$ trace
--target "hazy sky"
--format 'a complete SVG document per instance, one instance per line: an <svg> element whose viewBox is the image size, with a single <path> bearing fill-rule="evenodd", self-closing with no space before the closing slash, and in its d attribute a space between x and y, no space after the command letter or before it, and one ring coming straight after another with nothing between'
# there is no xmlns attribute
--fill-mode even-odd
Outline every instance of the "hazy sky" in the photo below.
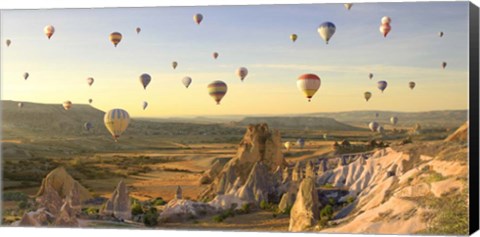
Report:
<svg viewBox="0 0 480 237"><path fill-rule="evenodd" d="M73 104L86 103L92 97L94 106L102 110L125 108L133 117L162 116L240 114L276 114L363 110L384 110L415 111L468 108L468 2L425 3L373 3L355 4L349 12L340 4L286 5L207 7L126 8L61 10L10 10L1 12L1 99L61 104L65 100L71 100ZM297 77L305 73L314 73L320 76L322 85L310 104L296 86ZM214 80L222 80L228 84L228 92L218 107L208 94L207 85ZM337 30L327 46L319 36L316 28L325 20L336 24ZM386 15L392 18L392 30L385 40L379 31L381 18ZM115 48L107 38L114 31L122 32L123 41ZM138 78L143 72L152 75L152 81L145 92ZM234 72L239 66L247 66L249 73L243 84ZM46 24L53 24L57 30L50 41L42 32ZM386 80L389 84L383 95L376 87L377 80ZM180 81L185 75L194 80L187 90ZM195 13L202 13L205 19L197 26L192 18ZM363 98L364 91L370 91L374 94L367 104ZM288 37L292 33L298 34L298 40L293 44ZM95 77L95 83L89 88L86 77ZM413 91L408 88L408 81L415 81L417 85ZM144 99L149 103L147 111L141 110ZM172 70L171 63L175 59L179 64L176 70ZM215 50L221 55L216 61L211 56ZM5 39L12 39L11 47L6 48ZM30 77L25 81L21 75L29 71ZM442 60L449 64L445 70L441 69ZM369 71L376 75L372 80L367 79ZM137 26L143 29L138 36L134 30ZM446 32L443 38L438 37L439 30Z"/></svg>

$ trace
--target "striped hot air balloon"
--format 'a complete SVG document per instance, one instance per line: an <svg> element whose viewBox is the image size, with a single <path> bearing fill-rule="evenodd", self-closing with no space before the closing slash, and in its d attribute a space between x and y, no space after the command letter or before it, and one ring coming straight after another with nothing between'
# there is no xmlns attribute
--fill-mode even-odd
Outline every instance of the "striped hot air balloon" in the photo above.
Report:
<svg viewBox="0 0 480 237"><path fill-rule="evenodd" d="M210 95L217 103L218 106L220 103L220 102L226 93L228 88L226 84L222 81L221 81L218 80L213 82L208 85L208 91Z"/></svg>
<svg viewBox="0 0 480 237"><path fill-rule="evenodd" d="M304 74L299 77L297 81L297 85L298 89L304 93L310 103L311 99L320 87L321 83L320 79L317 75L313 74Z"/></svg>
<svg viewBox="0 0 480 237"><path fill-rule="evenodd" d="M119 44L122 39L122 34L118 32L115 32L111 33L109 37L110 40L114 45L116 48L118 44Z"/></svg>
<svg viewBox="0 0 480 237"><path fill-rule="evenodd" d="M117 140L121 135L127 128L129 124L130 120L130 116L129 116L128 112L122 109L112 109L105 114L104 119L104 123L107 129L112 135L113 139L114 137L115 142L117 142Z"/></svg>

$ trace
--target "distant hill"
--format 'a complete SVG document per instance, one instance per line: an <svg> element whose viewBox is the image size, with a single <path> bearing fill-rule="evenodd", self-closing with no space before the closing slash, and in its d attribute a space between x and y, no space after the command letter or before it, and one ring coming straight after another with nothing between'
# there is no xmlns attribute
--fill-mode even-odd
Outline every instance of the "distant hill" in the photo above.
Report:
<svg viewBox="0 0 480 237"><path fill-rule="evenodd" d="M376 121L382 124L386 124L390 123L390 117L395 116L399 118L398 126L412 126L417 123L421 124L425 128L431 127L454 128L461 126L468 118L468 110L446 110L444 111L409 112L381 111L351 111L345 112L323 113L317 113L307 114L310 116L332 118L340 122L356 126L364 126L372 121ZM379 114L378 118L375 117L375 113Z"/></svg>
<svg viewBox="0 0 480 237"><path fill-rule="evenodd" d="M239 122L240 125L244 125L262 123L267 123L271 128L284 129L294 129L298 130L309 129L323 130L338 131L354 131L367 130L352 126L339 122L332 118L316 117L311 116L309 117L247 117Z"/></svg>

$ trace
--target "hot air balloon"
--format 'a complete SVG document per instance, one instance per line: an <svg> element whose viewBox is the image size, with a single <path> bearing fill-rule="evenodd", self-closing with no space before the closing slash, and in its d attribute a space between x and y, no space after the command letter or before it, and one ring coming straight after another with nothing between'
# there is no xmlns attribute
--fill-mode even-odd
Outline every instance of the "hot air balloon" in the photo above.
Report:
<svg viewBox="0 0 480 237"><path fill-rule="evenodd" d="M122 34L118 32L115 32L111 33L109 37L110 40L114 45L116 48L118 44L119 44L122 39Z"/></svg>
<svg viewBox="0 0 480 237"><path fill-rule="evenodd" d="M221 81L218 80L213 82L208 85L208 91L210 95L217 103L218 106L220 103L220 102L226 93L228 88L226 84L222 81Z"/></svg>
<svg viewBox="0 0 480 237"><path fill-rule="evenodd" d="M23 108L24 104L21 102L19 102L18 105L19 108Z"/></svg>
<svg viewBox="0 0 480 237"><path fill-rule="evenodd" d="M90 77L86 79L89 86L91 86L94 82L94 78Z"/></svg>
<svg viewBox="0 0 480 237"><path fill-rule="evenodd" d="M115 142L117 142L117 140L120 136L127 128L129 124L130 120L130 118L128 112L122 109L112 109L105 114L104 119L104 123L107 129L112 135L113 139L114 137Z"/></svg>
<svg viewBox="0 0 480 237"><path fill-rule="evenodd" d="M172 64L173 69L177 69L175 68L179 65L178 64L176 61L173 61Z"/></svg>
<svg viewBox="0 0 480 237"><path fill-rule="evenodd" d="M305 144L305 140L303 138L299 138L297 141L297 143L301 149L303 149Z"/></svg>
<svg viewBox="0 0 480 237"><path fill-rule="evenodd" d="M291 41L294 42L296 41L298 37L297 34L291 34L290 37Z"/></svg>
<svg viewBox="0 0 480 237"><path fill-rule="evenodd" d="M383 94L383 92L387 87L388 83L385 81L378 81L377 84L378 90L379 88L382 92Z"/></svg>
<svg viewBox="0 0 480 237"><path fill-rule="evenodd" d="M141 31L141 28L139 27L136 28L136 32L138 35Z"/></svg>
<svg viewBox="0 0 480 237"><path fill-rule="evenodd" d="M216 59L218 58L219 54L216 52L213 53L213 58Z"/></svg>
<svg viewBox="0 0 480 237"><path fill-rule="evenodd" d="M288 141L289 142L285 142L284 145L284 146L287 150L288 152L292 146L292 143Z"/></svg>
<svg viewBox="0 0 480 237"><path fill-rule="evenodd" d="M24 80L27 80L29 76L29 73L27 72L26 71L23 75Z"/></svg>
<svg viewBox="0 0 480 237"><path fill-rule="evenodd" d="M45 26L44 31L45 34L48 38L49 39L51 38L55 31L55 30L54 26L50 25L46 25L48 26Z"/></svg>
<svg viewBox="0 0 480 237"><path fill-rule="evenodd" d="M188 88L192 81L193 80L189 77L187 76L183 78L182 81L183 85L187 88Z"/></svg>
<svg viewBox="0 0 480 237"><path fill-rule="evenodd" d="M323 135L324 140L328 140L328 135L329 134L325 133Z"/></svg>
<svg viewBox="0 0 480 237"><path fill-rule="evenodd" d="M445 69L447 65L447 63L446 62L442 62L442 68Z"/></svg>
<svg viewBox="0 0 480 237"><path fill-rule="evenodd" d="M297 81L297 85L298 89L304 93L309 102L310 102L313 96L317 91L320 88L321 82L320 78L317 75L313 74L304 74L299 77Z"/></svg>
<svg viewBox="0 0 480 237"><path fill-rule="evenodd" d="M350 10L353 5L352 3L345 3L344 6L347 10Z"/></svg>
<svg viewBox="0 0 480 237"><path fill-rule="evenodd" d="M146 90L146 88L150 82L151 80L151 76L148 74L145 73L141 75L140 76L139 78L141 83L145 90Z"/></svg>
<svg viewBox="0 0 480 237"><path fill-rule="evenodd" d="M392 125L396 125L398 122L398 118L394 116L390 118L390 122Z"/></svg>
<svg viewBox="0 0 480 237"><path fill-rule="evenodd" d="M383 16L385 17L382 17L381 22L383 24L390 24L391 22L391 18L387 16Z"/></svg>
<svg viewBox="0 0 480 237"><path fill-rule="evenodd" d="M391 26L387 23L388 24L382 24L379 29L383 36L386 37L391 30Z"/></svg>
<svg viewBox="0 0 480 237"><path fill-rule="evenodd" d="M248 72L247 68L243 67L241 67L236 70L236 74L241 80L243 83L244 78L247 76Z"/></svg>
<svg viewBox="0 0 480 237"><path fill-rule="evenodd" d="M143 111L144 110L147 108L148 104L147 100L146 102L145 100L142 104Z"/></svg>
<svg viewBox="0 0 480 237"><path fill-rule="evenodd" d="M9 47L11 43L11 40L9 39L7 39L6 42L7 47Z"/></svg>
<svg viewBox="0 0 480 237"><path fill-rule="evenodd" d="M383 134L385 130L384 130L383 126L378 126L377 131L378 133Z"/></svg>
<svg viewBox="0 0 480 237"><path fill-rule="evenodd" d="M84 129L87 131L91 131L89 130L93 128L93 126L91 122L87 122L84 124Z"/></svg>
<svg viewBox="0 0 480 237"><path fill-rule="evenodd" d="M377 118L379 117L379 113L377 111L375 114L376 119Z"/></svg>
<svg viewBox="0 0 480 237"><path fill-rule="evenodd" d="M372 97L372 93L367 91L368 92L364 92L364 97L367 102L368 102L368 100Z"/></svg>
<svg viewBox="0 0 480 237"><path fill-rule="evenodd" d="M203 15L201 14L195 14L193 17L194 22L199 25L203 19Z"/></svg>
<svg viewBox="0 0 480 237"><path fill-rule="evenodd" d="M372 132L376 132L379 126L380 125L376 122L370 122L369 125L369 127Z"/></svg>
<svg viewBox="0 0 480 237"><path fill-rule="evenodd" d="M440 32L438 33L439 37L443 37L444 33L445 32Z"/></svg>
<svg viewBox="0 0 480 237"><path fill-rule="evenodd" d="M409 88L413 90L416 84L415 82L411 81L409 83Z"/></svg>
<svg viewBox="0 0 480 237"><path fill-rule="evenodd" d="M414 130L417 131L421 130L422 128L420 124L418 123L416 123L414 127Z"/></svg>
<svg viewBox="0 0 480 237"><path fill-rule="evenodd" d="M374 75L373 73L369 73L369 79L371 79L375 76Z"/></svg>
<svg viewBox="0 0 480 237"><path fill-rule="evenodd" d="M317 30L321 38L323 38L327 45L330 39L334 34L336 30L336 28L334 24L330 22L324 22L319 26Z"/></svg>
<svg viewBox="0 0 480 237"><path fill-rule="evenodd" d="M89 105L90 104L94 101L90 98L88 101L89 101Z"/></svg>
<svg viewBox="0 0 480 237"><path fill-rule="evenodd" d="M64 101L63 103L63 107L66 111L67 110L71 109L72 105L72 102L70 101Z"/></svg>

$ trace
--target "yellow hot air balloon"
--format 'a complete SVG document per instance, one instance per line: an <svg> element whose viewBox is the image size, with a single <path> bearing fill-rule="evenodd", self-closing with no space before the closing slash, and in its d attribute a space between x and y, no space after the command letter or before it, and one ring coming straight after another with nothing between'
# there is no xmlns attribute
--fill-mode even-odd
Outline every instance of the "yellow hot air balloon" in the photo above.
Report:
<svg viewBox="0 0 480 237"><path fill-rule="evenodd" d="M288 141L289 142L285 142L284 145L284 146L287 150L288 152L292 146L292 143Z"/></svg>
<svg viewBox="0 0 480 237"><path fill-rule="evenodd" d="M297 81L297 85L298 89L304 93L310 103L311 99L320 87L321 83L320 79L317 75L313 74L304 74L299 77Z"/></svg>
<svg viewBox="0 0 480 237"><path fill-rule="evenodd" d="M44 32L45 34L48 38L49 39L51 38L55 31L55 30L54 26L50 25L48 25L44 28Z"/></svg>
<svg viewBox="0 0 480 237"><path fill-rule="evenodd" d="M222 81L214 81L208 85L208 90L210 95L217 103L218 106L220 103L220 102L226 93L228 88L226 84Z"/></svg>
<svg viewBox="0 0 480 237"><path fill-rule="evenodd" d="M347 10L350 10L353 5L352 3L345 3L344 6Z"/></svg>
<svg viewBox="0 0 480 237"><path fill-rule="evenodd" d="M112 109L105 114L104 119L104 123L107 129L112 135L113 139L114 137L115 142L117 142L117 140L121 135L127 128L129 124L130 120L130 118L128 112L122 109Z"/></svg>
<svg viewBox="0 0 480 237"><path fill-rule="evenodd" d="M367 91L367 92L364 93L364 97L368 103L369 98L370 99L372 95L372 93Z"/></svg>
<svg viewBox="0 0 480 237"><path fill-rule="evenodd" d="M290 38L292 41L293 42L295 42L296 41L298 37L297 34L292 34L291 33Z"/></svg>
<svg viewBox="0 0 480 237"><path fill-rule="evenodd" d="M111 33L109 37L110 40L114 45L116 48L118 44L119 44L122 39L122 34L118 32L115 32Z"/></svg>

